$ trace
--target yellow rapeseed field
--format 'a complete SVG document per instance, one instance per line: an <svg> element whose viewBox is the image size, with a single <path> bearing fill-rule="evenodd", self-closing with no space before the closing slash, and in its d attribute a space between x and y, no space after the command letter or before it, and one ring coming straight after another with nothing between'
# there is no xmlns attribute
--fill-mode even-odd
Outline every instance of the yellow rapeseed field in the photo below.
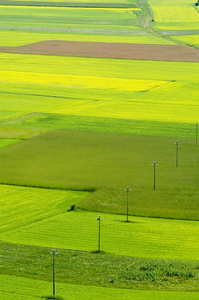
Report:
<svg viewBox="0 0 199 300"><path fill-rule="evenodd" d="M56 74L38 73L26 72L4 71L0 71L0 78L1 78L0 82L9 83L21 84L50 85L56 87L76 88L97 89L110 89L124 91L142 91L157 87L163 85L167 83L167 81L149 80L128 79L118 78L111 78L95 76L84 76L66 75Z"/></svg>

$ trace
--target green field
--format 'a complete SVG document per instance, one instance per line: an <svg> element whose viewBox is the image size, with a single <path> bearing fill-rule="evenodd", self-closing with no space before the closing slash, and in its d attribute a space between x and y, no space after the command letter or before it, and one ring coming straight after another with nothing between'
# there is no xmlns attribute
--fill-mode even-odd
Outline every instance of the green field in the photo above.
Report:
<svg viewBox="0 0 199 300"><path fill-rule="evenodd" d="M44 28L46 32L50 28L56 29L61 28L97 29L104 30L102 29L117 30L132 30L136 16L134 13L135 9L96 8L85 8L45 7L38 7L20 6L20 11L17 6L1 6L1 29L4 25L4 29L8 28L11 26L16 28L19 26L24 27L32 27L36 30Z"/></svg>
<svg viewBox="0 0 199 300"><path fill-rule="evenodd" d="M198 260L198 256L199 244L197 239L199 232L199 227L198 222L190 221L143 218L139 217L131 217L128 219L132 222L127 223L125 216L100 213L103 220L101 224L101 250L117 255L136 257L159 259L188 260ZM56 248L86 251L98 251L98 223L96 219L100 214L96 212L87 212L77 211L63 213L56 216L47 218L44 213L41 221L37 220L27 225L17 227L17 228L1 231L1 240L5 242ZM27 211L24 217L31 219ZM40 209L40 214L42 217L42 212ZM19 220L23 220L19 215ZM25 219L24 223L29 221Z"/></svg>
<svg viewBox="0 0 199 300"><path fill-rule="evenodd" d="M28 140L5 147L0 149L0 158L1 172L0 177L1 183L52 188L93 191L92 195L80 202L80 207L86 209L94 211L103 211L111 213L126 213L126 205L124 191L127 185L131 186L133 191L129 214L145 216L191 219L198 220L198 161L198 152L195 146L195 139L185 138L180 140L179 159L179 167L176 169L176 148L174 138L147 137L128 135L62 130L50 132ZM158 164L156 191L153 190L153 169L151 165L155 160Z"/></svg>
<svg viewBox="0 0 199 300"><path fill-rule="evenodd" d="M138 300L159 300L160 298L163 300L188 300L186 299L195 300L199 298L197 293L155 292L157 291L142 291L118 289L114 289L99 287L87 286L68 284L58 283L56 286L56 290L58 295L62 295L64 299L68 299L69 296L71 300L80 299L87 299L91 300L95 298L96 299L119 299L117 300L123 299L123 300L135 298ZM8 300L32 300L41 299L41 295L45 296L51 294L52 288L52 284L48 282L39 280L27 279L19 277L10 276L6 276L0 275L1 283L0 292L1 296Z"/></svg>
<svg viewBox="0 0 199 300"><path fill-rule="evenodd" d="M148 0L149 4L152 10L153 17L154 21L153 28L159 32L163 32L168 37L172 31L171 40L175 41L178 43L187 44L198 48L198 34L194 36L194 31L199 30L199 14L196 6L194 1L190 0L183 1L175 0L177 1L165 0L159 0L161 1L153 0ZM187 32L189 32L189 36L186 37ZM178 37L178 33L180 33L181 37Z"/></svg>
<svg viewBox="0 0 199 300"><path fill-rule="evenodd" d="M199 274L198 257L199 245L198 204L199 156L196 137L196 124L199 114L198 95L199 63L66 57L0 53L0 199L1 209L0 232L0 263L1 269L0 298L8 300L34 300L52 294L52 256L48 253L56 248L56 294L66 299L135 299L139 300L172 299L198 299L198 278ZM107 7L107 3L118 4L133 4L133 1L121 0L100 1L104 8L79 8L28 6L28 1L23 0L24 6L16 0L13 5L0 5L0 46L18 46L50 40L163 44L183 43L198 47L198 36L192 32L199 29L199 15L191 0L149 0L154 20L152 28L149 7L145 1L135 1L139 9ZM95 218L103 217L101 224L101 248L98 252L99 223ZM127 208L127 185L131 190L128 199L128 223L126 214ZM158 164L154 189L154 161ZM175 142L180 141L177 161ZM71 212L70 207L75 204L75 210ZM76 2L63 0L54 2ZM186 36L178 33L188 32ZM97 6L99 1L92 0ZM84 0L77 1L84 4Z"/></svg>

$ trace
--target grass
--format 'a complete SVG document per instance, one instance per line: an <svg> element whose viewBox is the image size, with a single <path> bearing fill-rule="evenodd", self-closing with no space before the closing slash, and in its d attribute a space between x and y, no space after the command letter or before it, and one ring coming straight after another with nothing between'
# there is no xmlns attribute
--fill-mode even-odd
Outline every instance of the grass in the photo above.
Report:
<svg viewBox="0 0 199 300"><path fill-rule="evenodd" d="M22 118L17 118L11 122L2 122L1 127L1 135L8 136L14 127L16 131L11 133L18 135L17 134L22 136L22 131L24 134L22 139L25 139L43 132L52 130L57 129L70 129L77 130L94 132L115 133L136 135L155 136L168 136L176 138L185 137L190 137L195 138L196 133L195 124L183 123L176 123L161 122L128 120L122 119L106 118L94 117L74 116L70 116L58 114L48 113L42 113L38 114L33 114L28 117L25 114Z"/></svg>
<svg viewBox="0 0 199 300"><path fill-rule="evenodd" d="M153 292L161 295L160 289L163 295L165 291L188 292L194 293L199 291L198 278L199 273L197 261L192 261L157 259L150 259L121 256L114 255L101 252L101 253L56 249L55 267L56 275L56 294L65 296L65 293L58 287L64 284L66 290L72 294L72 285L74 294L77 288L90 287L91 296L95 290L104 287L108 294L108 288L113 297L118 291L118 298L122 288L124 294L132 293L137 293L141 295L148 290L148 296ZM22 288L21 292L29 289L31 285L31 281L38 285L37 291L33 291L33 295L37 296L39 291L40 296L45 295L49 295L52 290L52 257L50 254L51 248L21 245L17 244L1 243L1 285L3 281L7 289L5 290L15 293L21 289L17 285L18 279L25 283L20 286ZM8 282L9 277L15 288L11 287ZM45 279L43 282L43 291L41 288L39 282ZM4 290L0 288L0 294Z"/></svg>
<svg viewBox="0 0 199 300"><path fill-rule="evenodd" d="M28 140L15 144L0 149L0 158L1 172L0 177L1 183L43 187L92 191L96 191L80 204L85 209L117 213L126 213L126 205L123 200L126 196L122 193L127 185L132 185L133 191L130 213L135 215L176 218L198 219L198 191L197 187L198 179L198 152L195 146L195 139L185 138L180 140L179 157L179 168L175 168L176 160L175 138L162 137L149 137L91 132L86 132L67 130L60 130L50 132ZM153 170L151 165L155 160L159 165L157 172L157 190L153 192Z"/></svg>
<svg viewBox="0 0 199 300"><path fill-rule="evenodd" d="M101 213L103 220L101 223L101 250L110 254L126 256L159 259L197 260L198 256L199 244L197 238L199 231L198 222L194 221L173 220L138 217L129 217L130 223L126 222L126 216ZM98 251L98 229L99 225L96 219L100 214L96 212L87 212L79 210L77 211L64 213L22 226L19 226L13 229L5 231L1 231L1 242L17 243L42 247L47 247L87 251ZM22 219L19 215L19 220Z"/></svg>
<svg viewBox="0 0 199 300"><path fill-rule="evenodd" d="M156 300L160 299L165 300L169 299L172 300L186 300L187 298L191 300L198 300L198 293L190 292L191 293L173 292L149 291L144 291L117 289L112 289L103 287L99 287L76 285L72 284L56 283L56 290L58 295L62 295L64 300L68 298L69 296L71 300L81 299L79 300L86 299L90 300L94 299L105 299L110 300L114 299L123 300L135 298L138 300ZM10 276L5 276L1 275L1 283L3 287L0 291L1 296L8 300L32 300L41 299L41 294L44 300L46 293L50 294L52 289L52 283L40 280L27 279L25 278ZM15 287L15 290L12 288Z"/></svg>
<svg viewBox="0 0 199 300"><path fill-rule="evenodd" d="M82 197L86 197L87 193L46 189L38 189L12 186L8 186L0 185L1 203L1 211L2 215L0 228L1 232L4 232L14 228L16 228L44 219L60 214L67 211L71 205L76 204Z"/></svg>
<svg viewBox="0 0 199 300"><path fill-rule="evenodd" d="M0 147L3 147L10 144L15 143L21 141L18 139L10 139L4 138L6 139L0 139Z"/></svg>

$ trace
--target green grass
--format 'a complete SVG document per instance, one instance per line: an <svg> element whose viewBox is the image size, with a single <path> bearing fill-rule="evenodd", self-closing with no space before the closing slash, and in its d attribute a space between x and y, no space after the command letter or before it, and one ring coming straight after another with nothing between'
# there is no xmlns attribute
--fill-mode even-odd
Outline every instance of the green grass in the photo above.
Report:
<svg viewBox="0 0 199 300"><path fill-rule="evenodd" d="M24 187L8 186L0 185L1 202L1 223L0 227L1 233L11 229L20 227L33 222L37 222L40 220L48 218L65 212L69 209L71 205L76 204L82 197L86 197L87 193L81 192L64 191L58 190L28 188Z"/></svg>
<svg viewBox="0 0 199 300"><path fill-rule="evenodd" d="M69 296L71 300L81 299L79 300L86 299L90 300L95 299L105 299L110 300L115 299L122 300L130 299L134 298L138 300L159 300L160 298L163 300L188 300L186 299L194 300L198 300L198 293L167 292L149 291L142 291L118 289L113 289L101 287L86 286L70 284L58 283L57 282L56 287L57 295L62 295L63 299L68 299ZM40 280L35 280L12 276L4 276L2 275L0 276L2 288L0 290L0 296L8 300L32 300L41 299L42 295L44 300L46 295L52 295L52 283Z"/></svg>
<svg viewBox="0 0 199 300"><path fill-rule="evenodd" d="M126 222L126 216L100 213L103 220L101 223L101 250L111 254L135 257L163 259L198 260L199 243L197 238L199 233L199 229L198 222L194 221L190 221L135 217L130 216L129 219L132 222ZM1 241L6 242L33 245L41 247L47 247L87 251L98 251L98 229L99 225L96 219L99 215L97 212L87 212L79 210L77 211L64 213L22 226L6 231L1 231ZM22 216L19 216L19 220L22 220Z"/></svg>
<svg viewBox="0 0 199 300"><path fill-rule="evenodd" d="M69 250L56 249L55 263L57 290L57 294L63 296L66 294L59 292L59 284L63 283L68 285L73 284L75 292L76 285L89 286L90 290L102 287L110 288L110 294L114 294L119 289L123 289L124 293L139 289L140 295L143 290L165 291L188 292L198 292L199 288L198 279L199 272L198 261L193 261L158 259L153 259L137 258L125 256L119 256L101 252L100 253ZM53 249L42 247L30 246L8 243L1 243L1 277L9 278L9 276L17 276L26 282L31 279L39 283L39 280L46 280L52 287L52 257L50 253ZM51 288L47 290L44 289L40 296L50 294ZM13 282L17 281L17 277L13 277ZM7 282L7 290L11 290ZM24 285L24 288L28 289L28 286ZM16 287L14 291L20 291Z"/></svg>
<svg viewBox="0 0 199 300"><path fill-rule="evenodd" d="M80 203L82 208L94 211L104 211L114 213L126 213L126 205L124 201L126 196L123 192L127 185L131 185L133 190L130 208L130 214L158 217L198 219L198 152L195 146L195 138L181 138L179 150L179 168L175 166L176 162L175 143L177 139L164 137L139 136L65 130L57 130L0 149L0 158L1 172L0 177L1 183L43 187L93 191L94 193ZM153 192L153 169L151 165L155 160L159 165L157 172L157 190Z"/></svg>
<svg viewBox="0 0 199 300"><path fill-rule="evenodd" d="M15 143L21 141L18 139L6 139L8 138L2 139L1 137L0 142L0 147L3 147L10 144Z"/></svg>
<svg viewBox="0 0 199 300"><path fill-rule="evenodd" d="M194 138L196 134L195 124L184 123L176 123L145 121L128 120L122 119L106 118L94 117L74 116L70 116L58 114L48 113L41 113L39 114L33 114L28 117L25 116L20 118L16 118L13 122L3 122L1 125L1 134L6 136L10 134L10 131L13 131L13 126L15 130L13 134L19 135L25 139L43 132L52 130L57 129L69 129L94 132L115 133L136 135L155 136L168 136L176 138L177 137L190 137ZM22 136L22 132L24 133L23 137Z"/></svg>

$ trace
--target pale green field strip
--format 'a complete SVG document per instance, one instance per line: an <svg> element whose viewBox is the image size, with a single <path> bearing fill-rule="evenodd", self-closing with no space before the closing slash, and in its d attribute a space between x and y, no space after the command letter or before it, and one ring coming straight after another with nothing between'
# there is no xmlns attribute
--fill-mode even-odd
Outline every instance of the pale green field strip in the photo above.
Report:
<svg viewBox="0 0 199 300"><path fill-rule="evenodd" d="M199 242L198 243L199 226L198 222L192 221L186 221L163 219L132 217L129 218L130 222L126 223L126 216L107 214L101 214L102 221L101 222L101 250L118 255L137 257L163 259L198 260ZM1 240L7 242L38 246L87 251L93 251L98 250L98 239L99 225L96 219L100 214L96 212L75 211L65 213L26 225L6 231L1 231ZM23 215L27 216L25 210ZM21 221L24 219L21 216Z"/></svg>
<svg viewBox="0 0 199 300"><path fill-rule="evenodd" d="M197 122L199 113L198 98L199 94L198 87L198 81L199 63L193 63L157 62L143 61L123 60L74 58L70 57L51 57L50 62L48 56L5 54L1 54L1 89L0 100L2 111L6 111L27 114L40 112L66 115L90 117L95 118L108 118L123 119L141 121L188 123L193 124Z"/></svg>
<svg viewBox="0 0 199 300"><path fill-rule="evenodd" d="M9 230L12 228L24 226L24 224L28 224L55 215L62 213L70 209L70 206L74 204L86 196L89 193L81 192L77 192L57 190L39 189L32 188L28 187L24 187L8 186L0 185L1 203L1 223L0 228L1 232Z"/></svg>
<svg viewBox="0 0 199 300"><path fill-rule="evenodd" d="M87 41L98 42L131 43L156 44L175 44L175 41L173 43L149 34L143 31L131 31L131 34L107 34L103 33L99 34L91 34L93 33L88 34L82 33L83 34L75 33L50 33L18 31L13 32L13 31L2 30L0 37L0 46L20 46L38 42L46 41L50 40L73 41Z"/></svg>
<svg viewBox="0 0 199 300"><path fill-rule="evenodd" d="M0 179L2 183L52 188L59 188L73 190L95 191L78 202L78 206L84 209L92 211L101 211L112 213L126 214L126 197L125 188L129 184L133 191L129 199L129 214L143 216L174 218L198 220L198 207L199 153L195 143L195 138L190 139L180 139L179 158L179 168L176 168L176 138L138 136L66 130L58 130L49 132L34 138L0 148L0 164L1 168ZM156 176L156 191L153 190L153 182L154 178L152 165L155 160L159 165Z"/></svg>
<svg viewBox="0 0 199 300"><path fill-rule="evenodd" d="M104 299L110 300L112 299L125 300L129 299L144 300L188 300L198 300L198 293L169 292L129 290L130 289L115 289L100 287L77 285L60 283L56 283L56 295L62 296L64 300L65 299L75 300L78 299L82 300L86 299L90 300L97 299L97 300ZM23 278L21 277L0 275L0 295L2 299L11 300L33 300L39 299L43 296L52 294L52 282Z"/></svg>
<svg viewBox="0 0 199 300"><path fill-rule="evenodd" d="M83 8L47 7L31 7L21 6L20 9L16 6L1 6L1 26L25 26L30 27L61 28L69 27L74 28L78 28L109 29L131 29L131 27L134 23L136 16L133 12L137 9L93 8Z"/></svg>

